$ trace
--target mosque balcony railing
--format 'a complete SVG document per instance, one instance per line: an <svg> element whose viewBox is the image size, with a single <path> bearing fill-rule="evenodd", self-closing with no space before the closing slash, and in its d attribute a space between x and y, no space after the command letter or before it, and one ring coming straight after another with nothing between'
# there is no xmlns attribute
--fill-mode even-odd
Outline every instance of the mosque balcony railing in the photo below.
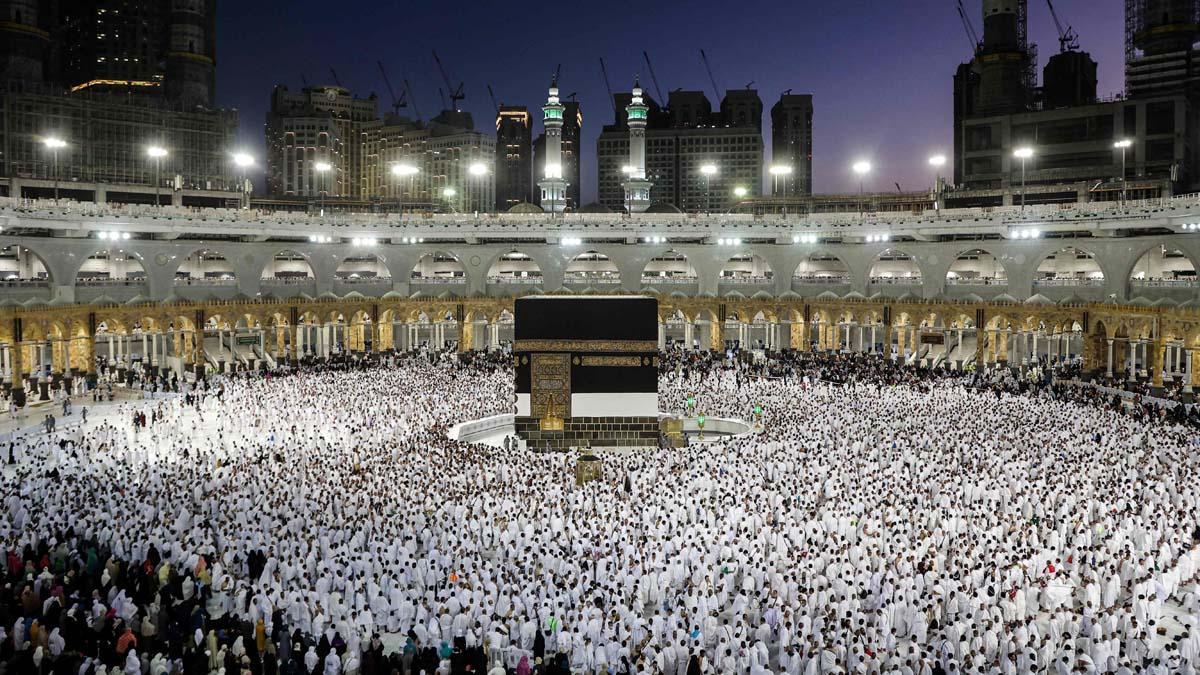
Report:
<svg viewBox="0 0 1200 675"><path fill-rule="evenodd" d="M488 276L486 283L492 285L539 285L544 283L544 278L537 276L524 277L504 276Z"/></svg>
<svg viewBox="0 0 1200 675"><path fill-rule="evenodd" d="M128 287L145 285L147 281L143 278L113 278L91 277L89 278L76 278L74 285L77 287Z"/></svg>
<svg viewBox="0 0 1200 675"><path fill-rule="evenodd" d="M174 281L174 287L204 286L211 287L215 286L220 287L237 286L237 279L232 277L226 277L214 278L210 277L186 278L177 278Z"/></svg>
<svg viewBox="0 0 1200 675"><path fill-rule="evenodd" d="M321 233L350 238L360 231L387 239L407 236L460 238L478 231L482 236L582 236L618 233L625 237L665 236L714 238L731 234L777 238L780 242L791 242L793 236L816 233L845 237L918 229L987 227L992 228L1027 225L1077 227L1080 222L1102 226L1105 221L1145 221L1147 228L1167 217L1192 217L1200 203L1200 193L1171 197L1121 202L1101 202L1014 206L897 212L769 215L743 214L581 214L446 214L406 213L402 218L397 214L332 212L328 214L221 208L109 204L63 200L36 200L0 197L0 218L22 221L20 226L79 231L115 225L146 232L183 234L209 231L226 235L291 236Z"/></svg>
<svg viewBox="0 0 1200 675"><path fill-rule="evenodd" d="M619 285L621 282L619 277L602 274L574 273L566 273L564 276L564 283L579 284L602 285Z"/></svg>
<svg viewBox="0 0 1200 675"><path fill-rule="evenodd" d="M902 286L920 286L922 283L922 277L870 277L870 284L875 285Z"/></svg>
<svg viewBox="0 0 1200 675"><path fill-rule="evenodd" d="M442 285L465 285L467 281L466 277L440 277L412 276L411 283L419 284Z"/></svg>
<svg viewBox="0 0 1200 675"><path fill-rule="evenodd" d="M50 284L49 279L5 279L0 281L0 288L48 288Z"/></svg>
<svg viewBox="0 0 1200 675"><path fill-rule="evenodd" d="M315 278L311 277L292 277L264 277L260 279L260 283L265 285L280 286L297 286L310 285L315 283Z"/></svg>
<svg viewBox="0 0 1200 675"><path fill-rule="evenodd" d="M718 280L719 284L728 285L741 285L764 286L774 284L774 278L765 276L721 276Z"/></svg>
<svg viewBox="0 0 1200 675"><path fill-rule="evenodd" d="M1135 279L1131 280L1132 287L1149 288L1200 288L1200 280L1196 279L1170 278L1154 278L1150 279Z"/></svg>
<svg viewBox="0 0 1200 675"><path fill-rule="evenodd" d="M341 285L352 286L391 286L393 281L391 277L376 277L337 277L336 282Z"/></svg>
<svg viewBox="0 0 1200 675"><path fill-rule="evenodd" d="M1005 278L973 277L947 277L946 284L953 286L1007 286L1009 281Z"/></svg>
<svg viewBox="0 0 1200 675"><path fill-rule="evenodd" d="M1063 277L1061 278L1049 278L1035 279L1033 283L1034 287L1103 287L1106 281L1102 278L1081 278Z"/></svg>
<svg viewBox="0 0 1200 675"><path fill-rule="evenodd" d="M659 276L643 275L640 282L644 285L693 285L698 283L697 277L677 276Z"/></svg>
<svg viewBox="0 0 1200 675"><path fill-rule="evenodd" d="M843 285L851 283L848 275L824 275L798 274L793 276L793 283L804 285Z"/></svg>

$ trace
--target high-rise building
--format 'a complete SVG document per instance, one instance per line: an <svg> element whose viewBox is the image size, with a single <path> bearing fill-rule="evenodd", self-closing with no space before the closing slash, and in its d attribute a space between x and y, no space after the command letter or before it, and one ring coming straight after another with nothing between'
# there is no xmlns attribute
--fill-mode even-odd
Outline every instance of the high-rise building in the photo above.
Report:
<svg viewBox="0 0 1200 675"><path fill-rule="evenodd" d="M374 95L368 98L358 98L345 88L333 86L306 87L297 93L280 84L272 93L271 106L267 115L266 132L268 150L267 165L267 189L271 196L335 197L361 199L367 196L361 185L364 169L361 137L368 128L380 124L377 101ZM322 171L318 169L327 164L329 169Z"/></svg>
<svg viewBox="0 0 1200 675"><path fill-rule="evenodd" d="M566 185L564 196L566 208L575 210L580 204L581 194L580 171L582 116L580 104L574 101L563 101L563 123L561 131L561 164ZM544 163L539 159L546 150L546 134L542 133L533 144L534 164ZM535 204L542 205L540 195L535 192Z"/></svg>
<svg viewBox="0 0 1200 675"><path fill-rule="evenodd" d="M811 94L798 94L784 93L771 109L772 131L772 195L776 197L795 197L812 196L812 186L813 99ZM774 167L787 167L777 171Z"/></svg>
<svg viewBox="0 0 1200 675"><path fill-rule="evenodd" d="M746 195L761 195L763 148L761 125L761 101L753 90L728 91L719 114L713 114L711 104L702 92L681 91L671 92L667 109L659 111L653 101L643 95L648 119L645 135L645 179L653 184L650 190L650 202L669 204L683 211L728 210L738 199L738 188L744 189ZM626 208L625 169L630 160L629 95L617 95L617 103L626 102L626 110L619 109L614 124L606 126L597 142L598 187L599 203L615 212ZM705 174L701 169L712 164L716 173ZM744 126L734 126L732 122L744 122ZM753 118L753 110L758 110L758 119Z"/></svg>
<svg viewBox="0 0 1200 675"><path fill-rule="evenodd" d="M520 203L531 201L532 182L532 166L531 120L527 107L500 105L496 120L496 157L495 161L496 211L503 212Z"/></svg>
<svg viewBox="0 0 1200 675"><path fill-rule="evenodd" d="M97 199L142 200L158 176L160 190L173 200L189 189L221 193L236 188L230 159L237 125L236 111L214 110L216 0L0 0L0 109L6 122L0 126L0 170L6 176L19 178L25 193L41 195L47 188L38 182L52 178L49 158L42 141L51 135L67 143L56 155L57 177L69 183L72 196L86 198L88 191ZM168 151L160 164L148 161L146 148L153 143Z"/></svg>
<svg viewBox="0 0 1200 675"><path fill-rule="evenodd" d="M1027 71L1035 56L1026 41L1026 0L984 0L984 37L970 63L960 65L954 79L954 180L960 192L947 202L959 206L993 206L1023 200L1027 203L1074 202L1083 189L1092 200L1157 197L1197 187L1198 147L1186 139L1194 138L1200 67L1191 67L1197 36L1197 0L1127 0L1127 99L1099 102L1096 95L1097 63L1073 41L1063 40L1062 50L1047 62L1040 90L1031 86ZM1027 146L1033 154L1023 161L1014 156L1014 151Z"/></svg>

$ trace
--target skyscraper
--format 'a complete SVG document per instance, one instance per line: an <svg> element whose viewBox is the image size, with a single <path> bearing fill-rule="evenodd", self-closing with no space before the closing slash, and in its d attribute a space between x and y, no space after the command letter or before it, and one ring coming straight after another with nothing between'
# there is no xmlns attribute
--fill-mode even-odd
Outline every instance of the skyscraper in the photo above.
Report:
<svg viewBox="0 0 1200 675"><path fill-rule="evenodd" d="M532 166L531 119L526 106L507 106L501 105L496 117L496 210L502 213L517 204L530 201L532 186Z"/></svg>
<svg viewBox="0 0 1200 675"><path fill-rule="evenodd" d="M772 196L781 197L812 196L813 99L811 94L798 94L784 93L771 109L772 131L772 167L787 167L786 171L772 171Z"/></svg>

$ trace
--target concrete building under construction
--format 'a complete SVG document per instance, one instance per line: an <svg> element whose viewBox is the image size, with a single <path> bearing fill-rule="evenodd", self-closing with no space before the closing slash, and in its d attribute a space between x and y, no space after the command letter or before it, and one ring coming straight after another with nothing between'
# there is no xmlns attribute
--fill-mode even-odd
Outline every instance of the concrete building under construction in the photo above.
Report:
<svg viewBox="0 0 1200 675"><path fill-rule="evenodd" d="M1103 100L1097 94L1097 64L1078 44L1078 38L1047 3L1059 32L1060 50L1045 64L1040 88L1036 83L1037 50L1026 38L1029 19L1027 0L983 0L983 32L971 61L959 66L954 79L954 181L956 188L946 203L961 206L991 206L1011 203L1022 195L1031 203L1090 201L1163 196L1197 188L1196 112L1198 71L1194 46L1197 36L1197 0L1127 0L1127 95ZM1028 146L1034 154L1024 162L1014 156L1015 149Z"/></svg>

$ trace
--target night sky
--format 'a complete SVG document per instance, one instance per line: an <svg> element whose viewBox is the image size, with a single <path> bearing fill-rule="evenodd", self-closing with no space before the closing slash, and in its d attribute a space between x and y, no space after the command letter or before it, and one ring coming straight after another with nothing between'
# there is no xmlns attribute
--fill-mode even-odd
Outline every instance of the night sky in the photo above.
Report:
<svg viewBox="0 0 1200 675"><path fill-rule="evenodd" d="M584 203L595 200L595 142L603 124L613 121L598 60L604 56L615 92L629 89L636 73L652 96L655 92L642 59L642 49L649 51L662 90L703 89L718 107L698 52L705 49L722 92L754 82L767 112L783 90L814 94L814 191L857 191L849 166L860 156L875 164L867 190L921 189L932 182L927 157L952 150L952 78L957 64L967 59L971 49L952 0L715 1L648 0L644 2L573 0L551 4L553 13L539 13L542 3L463 0L453 3L425 0L225 0L219 4L218 104L240 110L239 140L259 158L264 156L263 125L273 85L332 84L331 66L345 85L361 96L378 92L381 112L389 109L389 96L375 62L382 59L398 91L404 76L411 80L422 115L427 119L441 109L437 87L442 85L430 52L436 48L455 85L465 80L464 109L472 113L478 130L487 130L494 118L486 85L491 84L500 103L540 107L556 64L562 62L561 93L578 92L584 115L582 180ZM1099 95L1108 96L1123 90L1123 3L1118 0L1057 0L1056 10L1081 33L1081 47L1099 61ZM1030 0L1030 38L1040 46L1039 68L1058 50L1057 33L1044 0ZM964 1L976 30L982 34L980 0ZM766 153L769 160L769 115L763 115Z"/></svg>

